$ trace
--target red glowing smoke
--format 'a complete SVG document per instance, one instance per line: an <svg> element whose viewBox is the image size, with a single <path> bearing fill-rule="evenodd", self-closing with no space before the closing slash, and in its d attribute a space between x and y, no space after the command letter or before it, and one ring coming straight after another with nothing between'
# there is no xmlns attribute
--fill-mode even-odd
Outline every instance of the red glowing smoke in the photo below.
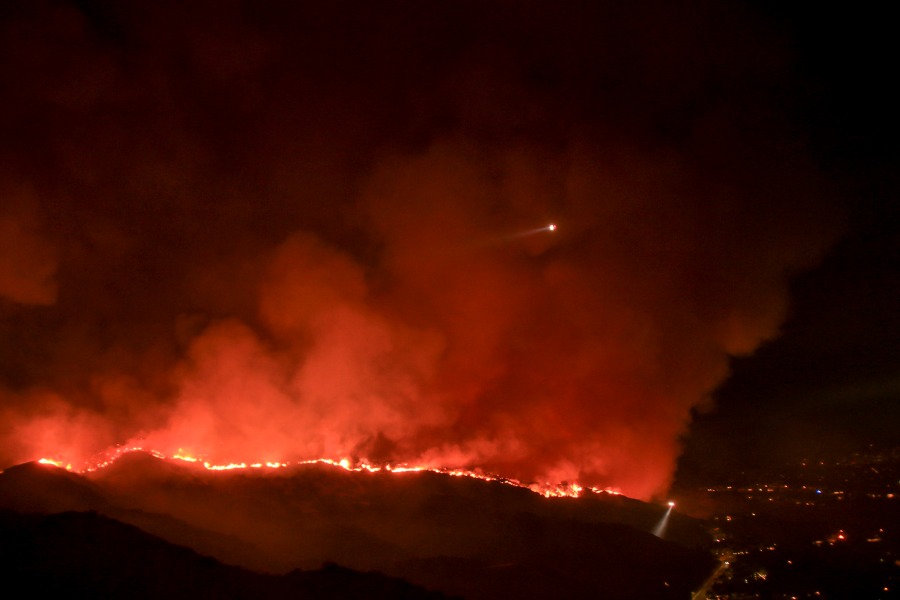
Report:
<svg viewBox="0 0 900 600"><path fill-rule="evenodd" d="M12 8L2 19L2 76L20 85L0 101L5 132L0 213L0 400L0 458L4 464L48 455L76 462L117 443L137 443L172 455L179 449L218 462L350 457L438 466L479 468L524 480L579 481L646 498L666 488L691 413L728 374L728 356L747 354L775 334L786 313L788 277L815 262L834 234L818 174L780 129L764 87L749 86L755 77L787 78L782 59L744 28L743 16L701 11L690 18L637 11L534 11L482 6L298 7L128 7L98 1L85 13L63 3ZM554 234L517 237L511 234L558 222Z"/></svg>

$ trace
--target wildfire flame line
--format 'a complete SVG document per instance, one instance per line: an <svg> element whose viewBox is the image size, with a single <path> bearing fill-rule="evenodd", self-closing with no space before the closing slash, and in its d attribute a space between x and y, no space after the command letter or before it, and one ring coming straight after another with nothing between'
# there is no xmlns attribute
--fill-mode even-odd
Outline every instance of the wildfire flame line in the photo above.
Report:
<svg viewBox="0 0 900 600"><path fill-rule="evenodd" d="M413 472L429 472L456 477L465 477L527 489L548 498L557 497L579 498L586 493L620 495L618 490L585 486L575 483L526 483L518 480L466 469L458 469L423 466L398 465L390 464L378 465L362 460L320 458L293 462L265 462L216 464L180 451L170 456L158 451L135 446L116 448L104 454L98 459L82 468L76 469L72 464L51 458L41 458L37 462L41 464L50 465L77 473L89 473L108 467L124 455L135 452L144 452L162 460L179 461L195 465L211 472L256 469L280 469L294 466L320 464L339 468L352 472L368 472L372 473L385 472L399 474Z"/></svg>

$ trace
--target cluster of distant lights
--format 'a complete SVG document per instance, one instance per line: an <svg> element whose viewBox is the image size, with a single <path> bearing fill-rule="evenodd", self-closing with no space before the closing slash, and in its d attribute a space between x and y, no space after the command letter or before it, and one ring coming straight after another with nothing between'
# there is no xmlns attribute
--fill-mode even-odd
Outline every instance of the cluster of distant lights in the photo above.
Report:
<svg viewBox="0 0 900 600"><path fill-rule="evenodd" d="M771 495L786 494L789 500L800 497L794 504L809 506L816 506L817 502L801 499L811 496L815 499L832 499L840 501L846 496L864 496L868 498L892 500L900 496L889 490L891 484L874 492L844 487L849 481L845 478L842 485L830 490L827 485L782 484L772 485L758 483L747 486L736 486L728 485L720 488L712 487L706 488L706 492L719 493L746 494L748 500L759 499L761 492L770 503L776 500ZM750 554L756 551L775 551L779 547L773 542L767 546L738 550L727 547L720 547L714 552L727 567L733 558ZM837 546L848 543L852 535L843 529L839 529L826 538L811 541L812 545L819 548ZM883 543L885 530L880 528L874 532L870 531L866 534L859 532L853 537L854 541L870 544ZM832 464L821 461L811 463L805 460L800 463L800 467L866 466L866 462L836 461ZM862 458L875 462L900 458L900 448L894 450L892 455L881 454ZM718 544L729 544L729 536L724 534L720 527L713 528L714 541ZM878 559L878 563L895 562L894 557L889 552ZM765 581L767 575L763 572L754 573L753 578ZM724 521L733 521L739 517L724 515ZM881 591L888 592L892 590L891 586L885 584ZM786 559L786 565L794 566L794 560ZM823 594L816 590L812 595L818 597ZM757 517L757 512L750 512L749 517ZM790 596L793 600L797 600L798 596ZM874 467L870 469L878 474ZM857 452L854 457L861 457ZM895 483L900 486L900 480Z"/></svg>
<svg viewBox="0 0 900 600"><path fill-rule="evenodd" d="M840 501L850 494L856 495L861 494L873 499L895 499L897 494L887 491L877 492L862 492L856 493L841 489L827 490L820 487L803 485L796 485L792 487L787 484L779 484L775 486L761 484L753 486L743 487L729 485L722 488L710 487L704 489L710 493L745 493L747 499L759 498L761 493L770 503L775 501L773 494L783 493L810 494L824 498L833 498ZM795 504L802 504L808 506L816 506L816 502L810 501L801 502L796 500Z"/></svg>
<svg viewBox="0 0 900 600"><path fill-rule="evenodd" d="M212 472L218 472L242 470L272 470L298 466L319 464L340 468L349 472L392 473L429 472L456 477L465 477L527 489L547 498L556 497L578 498L587 493L621 495L618 490L585 486L575 483L525 483L517 480L465 469L454 469L424 466L394 465L390 464L376 465L364 460L353 461L348 458L334 459L322 458L291 462L265 462L216 464L191 455L181 450L170 456L155 450L133 446L131 447L119 447L109 451L95 462L78 469L69 464L50 458L40 458L37 463L53 466L77 473L87 473L94 472L109 466L124 455L135 452L143 452L163 460L179 461L200 467ZM674 506L674 501L668 503L670 511Z"/></svg>

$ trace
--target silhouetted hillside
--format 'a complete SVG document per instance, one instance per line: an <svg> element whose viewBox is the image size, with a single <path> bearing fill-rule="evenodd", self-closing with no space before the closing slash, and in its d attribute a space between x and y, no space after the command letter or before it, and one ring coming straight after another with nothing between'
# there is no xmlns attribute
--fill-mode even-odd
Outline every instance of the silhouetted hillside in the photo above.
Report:
<svg viewBox="0 0 900 600"><path fill-rule="evenodd" d="M28 597L101 599L108 598L187 600L205 599L271 599L296 598L323 600L353 598L427 600L437 600L446 597L378 573L360 573L333 565L314 571L296 571L280 576L259 574L237 567L224 565L214 560L93 512L80 513L70 512L48 515L24 515L8 511L0 511L0 571L5 588L26 591Z"/></svg>
<svg viewBox="0 0 900 600"><path fill-rule="evenodd" d="M282 469L215 472L134 452L108 467L84 477L41 465L21 465L0 474L0 508L55 513L66 507L54 490L64 487L68 498L77 500L76 510L94 510L233 565L276 573L317 567L328 561L359 571L376 571L474 600L505 596L542 599L572 592L613 599L684 598L705 579L715 562L704 548L705 538L699 523L673 512L664 540L649 533L666 512L661 507L610 494L589 494L581 498L546 498L523 489L496 482L424 472L398 473L351 472L322 465L305 465Z"/></svg>
<svg viewBox="0 0 900 600"><path fill-rule="evenodd" d="M104 510L111 508L99 486L94 484L84 477L53 466L32 462L15 466L0 472L0 508L25 512L39 512L46 513L68 511Z"/></svg>

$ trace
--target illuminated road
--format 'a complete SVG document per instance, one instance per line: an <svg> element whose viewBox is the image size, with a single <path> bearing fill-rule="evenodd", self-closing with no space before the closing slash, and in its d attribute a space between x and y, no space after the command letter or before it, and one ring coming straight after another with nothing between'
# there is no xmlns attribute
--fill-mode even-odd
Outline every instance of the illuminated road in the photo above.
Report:
<svg viewBox="0 0 900 600"><path fill-rule="evenodd" d="M706 600L707 597L707 593L714 584L717 579L723 574L728 567L728 562L732 559L729 555L728 557L724 557L717 568L704 583L699 590L698 590L692 595L691 600Z"/></svg>

